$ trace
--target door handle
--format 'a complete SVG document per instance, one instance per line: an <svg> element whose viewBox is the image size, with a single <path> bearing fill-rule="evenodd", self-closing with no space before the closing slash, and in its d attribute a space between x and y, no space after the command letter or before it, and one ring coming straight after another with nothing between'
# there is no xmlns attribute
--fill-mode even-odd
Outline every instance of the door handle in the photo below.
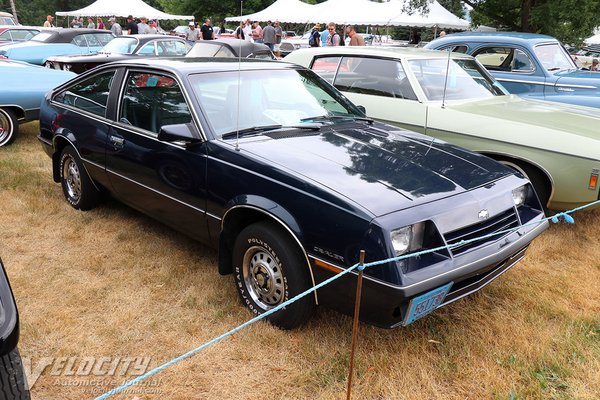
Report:
<svg viewBox="0 0 600 400"><path fill-rule="evenodd" d="M122 149L124 145L125 139L119 136L110 135L109 138L109 139L113 144L114 149L117 150Z"/></svg>

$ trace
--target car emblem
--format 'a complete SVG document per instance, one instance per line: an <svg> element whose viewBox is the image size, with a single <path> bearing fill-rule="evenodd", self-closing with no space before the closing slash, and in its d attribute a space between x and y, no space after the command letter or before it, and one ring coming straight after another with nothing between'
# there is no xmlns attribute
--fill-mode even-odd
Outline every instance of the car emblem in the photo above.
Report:
<svg viewBox="0 0 600 400"><path fill-rule="evenodd" d="M488 210L484 209L478 213L478 217L480 220L484 220L488 218L489 218L489 214Z"/></svg>

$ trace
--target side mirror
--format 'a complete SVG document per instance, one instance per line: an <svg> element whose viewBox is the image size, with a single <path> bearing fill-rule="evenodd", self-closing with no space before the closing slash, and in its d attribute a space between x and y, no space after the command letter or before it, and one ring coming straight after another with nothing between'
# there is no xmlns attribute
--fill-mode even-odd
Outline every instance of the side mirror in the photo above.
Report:
<svg viewBox="0 0 600 400"><path fill-rule="evenodd" d="M165 125L161 127L158 133L157 137L159 141L170 142L183 141L193 143L201 141L195 127L192 123L187 123L185 124L181 124Z"/></svg>
<svg viewBox="0 0 600 400"><path fill-rule="evenodd" d="M357 105L357 107L363 114L364 115L366 116L366 109L365 107L361 105Z"/></svg>

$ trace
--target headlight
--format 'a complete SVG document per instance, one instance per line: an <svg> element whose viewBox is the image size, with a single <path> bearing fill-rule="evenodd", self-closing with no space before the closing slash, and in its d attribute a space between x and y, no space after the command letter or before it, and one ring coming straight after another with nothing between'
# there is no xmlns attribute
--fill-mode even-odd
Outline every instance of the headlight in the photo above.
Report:
<svg viewBox="0 0 600 400"><path fill-rule="evenodd" d="M399 256L410 251L418 250L422 247L425 224L422 223L412 225L391 231L391 240L396 256Z"/></svg>
<svg viewBox="0 0 600 400"><path fill-rule="evenodd" d="M512 194L513 200L516 206L520 206L524 204L527 197L528 191L528 187L525 185L522 186L512 190Z"/></svg>

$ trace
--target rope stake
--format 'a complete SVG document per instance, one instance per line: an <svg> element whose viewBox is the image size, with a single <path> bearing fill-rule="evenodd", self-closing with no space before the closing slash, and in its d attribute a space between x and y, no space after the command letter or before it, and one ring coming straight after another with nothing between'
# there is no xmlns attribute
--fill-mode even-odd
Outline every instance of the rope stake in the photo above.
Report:
<svg viewBox="0 0 600 400"><path fill-rule="evenodd" d="M358 273L355 304L353 326L350 359L347 389L347 400L351 400L351 394L353 371L354 366L355 350L358 333L359 323L359 318L361 299L364 264L365 256L365 251L361 249L359 264L357 268L359 272Z"/></svg>

